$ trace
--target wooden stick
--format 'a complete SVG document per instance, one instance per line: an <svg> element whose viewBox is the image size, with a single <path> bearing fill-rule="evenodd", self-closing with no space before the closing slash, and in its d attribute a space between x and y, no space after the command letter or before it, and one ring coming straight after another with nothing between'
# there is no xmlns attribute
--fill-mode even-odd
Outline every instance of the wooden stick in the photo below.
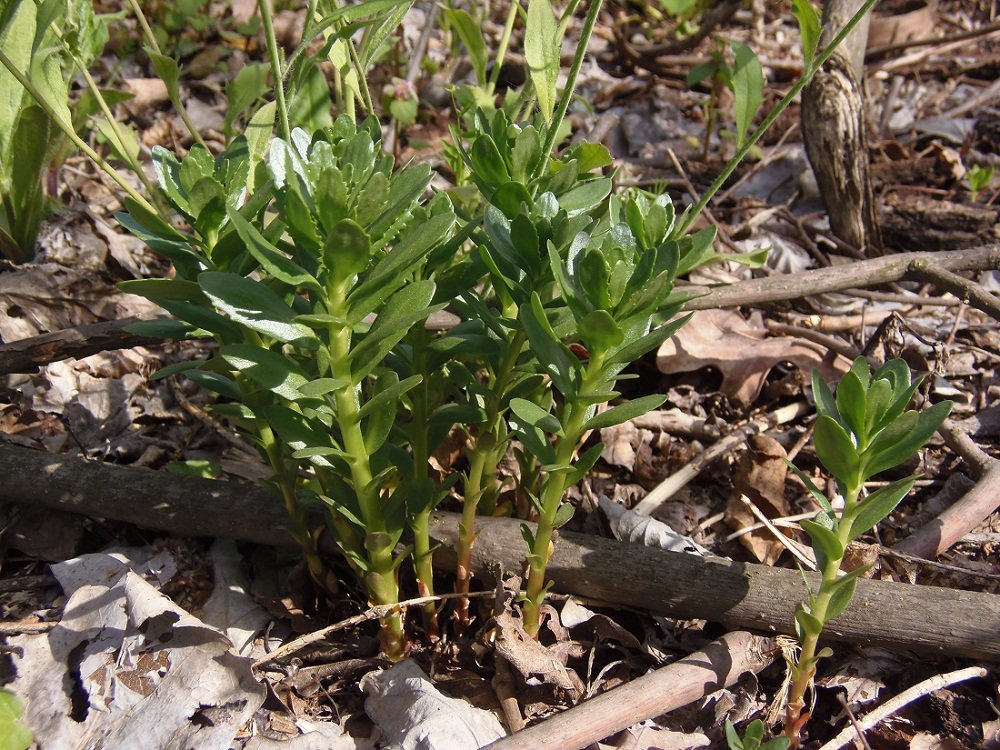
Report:
<svg viewBox="0 0 1000 750"><path fill-rule="evenodd" d="M684 706L712 692L734 684L747 672L757 673L772 662L779 649L773 646L773 642L746 632L733 632L710 644L700 651L575 706L545 721L485 746L489 750L579 750L638 723Z"/></svg>
<svg viewBox="0 0 1000 750"><path fill-rule="evenodd" d="M279 500L264 489L248 485L111 465L0 444L0 502L53 508L128 522L181 535L234 538L268 545L295 546L284 527L287 521ZM547 571L556 591L642 609L669 617L709 619L733 627L794 634L795 607L806 598L805 584L797 571L670 552L567 531L559 536ZM1000 595L887 582L860 580L852 604L823 631L828 639L1000 661ZM481 517L472 563L475 576L489 580L495 563L509 570L520 570L525 554L518 520ZM458 515L434 512L431 524L437 566L454 566L458 532ZM333 554L335 547L325 536L320 543Z"/></svg>

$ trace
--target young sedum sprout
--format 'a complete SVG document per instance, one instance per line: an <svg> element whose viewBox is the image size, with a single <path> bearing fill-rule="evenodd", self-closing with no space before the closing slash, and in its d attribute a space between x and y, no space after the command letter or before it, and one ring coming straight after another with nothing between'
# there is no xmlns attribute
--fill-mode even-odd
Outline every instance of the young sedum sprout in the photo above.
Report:
<svg viewBox="0 0 1000 750"><path fill-rule="evenodd" d="M815 370L812 383L818 415L813 437L816 456L835 480L844 508L838 513L824 494L799 470L793 467L822 509L812 520L802 521L802 527L810 537L822 580L817 590L809 586L809 600L796 612L796 628L802 651L790 666L792 678L784 732L796 747L799 731L808 718L804 698L820 659L833 653L828 647L817 652L817 643L825 625L844 611L852 598L858 578L871 567L867 565L842 575L840 570L847 545L886 518L912 490L917 475L891 482L868 495L863 495L864 484L873 476L902 464L913 456L939 428L952 409L952 402L940 402L921 412L906 409L921 380L912 381L909 366L900 358L887 362L872 375L865 359L859 357L841 380L835 396Z"/></svg>

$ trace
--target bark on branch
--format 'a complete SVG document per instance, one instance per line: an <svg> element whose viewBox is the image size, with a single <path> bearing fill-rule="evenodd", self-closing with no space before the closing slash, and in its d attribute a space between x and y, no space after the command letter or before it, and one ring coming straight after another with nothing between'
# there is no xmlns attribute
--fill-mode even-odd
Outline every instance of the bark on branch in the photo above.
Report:
<svg viewBox="0 0 1000 750"><path fill-rule="evenodd" d="M284 529L286 518L277 498L257 487L156 472L43 453L19 447L0 445L0 504L21 503L119 520L181 535L235 538L269 545L294 546ZM795 606L806 597L805 585L797 571L704 558L634 545L582 534L563 533L558 540L548 570L556 591L643 609L665 616L714 620L733 627L793 633ZM823 632L829 639L1000 661L1000 597L991 594L862 580L851 606ZM520 570L525 555L517 520L482 518L472 561L475 574L487 580L496 562L509 570ZM443 569L454 564L459 516L437 512L432 519L432 536L440 545L435 558Z"/></svg>

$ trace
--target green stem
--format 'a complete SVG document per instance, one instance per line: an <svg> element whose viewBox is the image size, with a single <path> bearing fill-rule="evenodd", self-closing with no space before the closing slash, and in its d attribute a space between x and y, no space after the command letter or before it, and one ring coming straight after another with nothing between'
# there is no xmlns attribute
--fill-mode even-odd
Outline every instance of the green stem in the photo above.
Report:
<svg viewBox="0 0 1000 750"><path fill-rule="evenodd" d="M575 90L575 84L585 58L588 46L602 6L602 0L592 0L584 24L571 67L568 73L566 84L552 121L549 126L543 149L543 157L540 161L540 168L544 168L554 148L561 124L564 119Z"/></svg>
<svg viewBox="0 0 1000 750"><path fill-rule="evenodd" d="M163 54L137 0L129 0L133 12L140 25L147 43L156 54ZM178 94L177 99L172 101L178 113L192 137L197 143L208 150L207 145L194 125L189 116L185 107Z"/></svg>
<svg viewBox="0 0 1000 750"><path fill-rule="evenodd" d="M543 483L540 500L541 512L528 558L529 573L526 588L524 610L524 630L530 635L537 638L540 626L540 610L544 600L546 585L545 579L547 564L553 552L552 538L556 528L555 520L567 488L566 471L548 473ZM589 407L567 398L565 408L567 412L562 432L556 439L556 466L569 466L585 432L583 428L588 416ZM606 352L591 352L591 358L585 370L580 392L586 393L598 390L602 376L603 362Z"/></svg>
<svg viewBox="0 0 1000 750"><path fill-rule="evenodd" d="M332 325L330 329L330 368L332 377L350 384L333 392L336 408L336 417L350 469L351 479L359 504L366 535L364 545L367 552L369 569L365 577L366 588L375 604L396 604L399 600L397 573L397 561L394 557L394 541L388 532L381 506L380 487L374 486L370 456L358 416L360 408L360 385L355 383L350 370L351 330L346 326ZM381 620L383 644L387 657L396 662L405 656L407 642L401 612L397 609ZM332 315L346 319L345 290L337 288L330 291L330 300L341 300L332 306Z"/></svg>
<svg viewBox="0 0 1000 750"><path fill-rule="evenodd" d="M258 0L258 3L272 71L276 104L279 115L279 122L282 136L287 142L290 138L290 127L288 111L285 99L284 85L278 46L274 29L269 0Z"/></svg>
<svg viewBox="0 0 1000 750"><path fill-rule="evenodd" d="M822 632L808 633L802 640L801 646L789 691L786 712L785 733L792 741L794 747L798 741L799 728L803 722L800 718L805 705L805 696L815 674L819 641ZM819 590L811 604L809 611L821 624L825 625L843 560L843 556L835 559L828 559L821 573L822 578ZM846 494L844 510L841 519L835 526L835 532L843 548L847 548L851 526L851 513L857 505L862 486L859 482L856 487L851 487Z"/></svg>
<svg viewBox="0 0 1000 750"><path fill-rule="evenodd" d="M471 567L472 548L476 538L475 519L480 502L484 496L495 490L495 467L506 446L506 440L501 439L502 404L509 382L527 339L523 330L517 330L510 338L505 356L498 369L491 374L489 387L491 395L486 407L487 417L482 430L477 437L471 452L469 468L464 487L464 498L457 545L457 564L455 592L468 595L472 576ZM456 631L460 635L470 623L468 598L464 596L457 600L455 607Z"/></svg>
<svg viewBox="0 0 1000 750"><path fill-rule="evenodd" d="M878 0L867 0L864 4L830 43L806 68L801 79L796 83L765 118L758 127L736 152L690 212L686 211L676 231L676 236L683 236L715 195L721 188L753 147L820 69L848 35L872 8Z"/></svg>
<svg viewBox="0 0 1000 750"><path fill-rule="evenodd" d="M413 393L413 417L412 421L414 432L412 445L413 475L415 483L429 480L429 463L428 428L430 389L428 368L427 335L425 326L421 324L414 327L412 334L413 354L413 372L424 377ZM434 596L433 571L433 557L430 539L429 522L431 508L427 506L409 520L414 542L413 562L418 588L418 596ZM437 603L429 602L422 607L422 619L425 632L432 642L438 640L440 632L437 613Z"/></svg>
<svg viewBox="0 0 1000 750"><path fill-rule="evenodd" d="M367 77L356 48L352 41L349 38L346 42L352 64L355 68L358 79L359 85L367 115L374 115L375 111L369 88L367 82ZM367 32L363 35L362 44L368 37Z"/></svg>
<svg viewBox="0 0 1000 750"><path fill-rule="evenodd" d="M153 214L158 214L157 210L139 193L128 183L122 175L109 164L85 142L80 138L70 124L65 122L46 100L30 80L18 69L4 52L0 49L0 62L19 82L73 144L80 151L90 159L123 189L128 196Z"/></svg>
<svg viewBox="0 0 1000 750"><path fill-rule="evenodd" d="M501 68L508 50L514 24L517 17L519 6L519 0L511 0L510 7L498 48L490 78L486 88L487 97L491 97L495 91L499 79Z"/></svg>

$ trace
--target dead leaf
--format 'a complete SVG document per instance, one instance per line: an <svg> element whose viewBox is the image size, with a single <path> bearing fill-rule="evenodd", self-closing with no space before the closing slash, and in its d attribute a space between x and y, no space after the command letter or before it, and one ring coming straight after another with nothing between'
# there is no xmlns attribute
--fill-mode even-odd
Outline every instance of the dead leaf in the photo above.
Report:
<svg viewBox="0 0 1000 750"><path fill-rule="evenodd" d="M540 682L551 684L569 693L575 698L579 695L579 677L575 681L563 662L566 655L551 651L524 631L522 617L509 608L493 617L496 628L494 645L497 653L508 661L526 680L532 677L538 678Z"/></svg>
<svg viewBox="0 0 1000 750"><path fill-rule="evenodd" d="M723 380L720 390L741 407L748 407L757 398L771 369L781 363L790 362L800 369L806 381L815 367L827 381L836 380L850 367L845 358L837 356L832 365L823 358L830 353L818 344L792 337L766 338L767 332L762 326L750 326L736 311L726 310L696 311L690 321L672 338L662 344L657 354L657 368L667 374L692 371L713 365L722 373Z"/></svg>
<svg viewBox="0 0 1000 750"><path fill-rule="evenodd" d="M601 441L605 446L602 456L602 460L611 465L623 467L629 471L634 471L636 466L637 451L641 445L649 444L654 436L651 431L638 428L630 421L622 424L600 429Z"/></svg>
<svg viewBox="0 0 1000 750"><path fill-rule="evenodd" d="M431 681L412 660L404 660L383 671L370 673L361 680L361 687L369 695L365 702L365 711L382 731L389 746L403 750L418 750L423 748L446 747L452 750L475 750L507 735L493 713L475 707L463 700L449 697L440 693Z"/></svg>
<svg viewBox="0 0 1000 750"><path fill-rule="evenodd" d="M708 556L712 555L709 551L689 538L678 533L664 523L648 516L638 514L613 501L602 494L598 500L599 507L608 519L609 528L614 536L621 541L626 541L678 552L686 552Z"/></svg>
<svg viewBox="0 0 1000 750"><path fill-rule="evenodd" d="M755 525L758 521L740 499L743 494L770 520L790 515L784 492L787 465L784 460L787 455L784 449L775 439L765 435L751 435L747 441L748 449L741 455L734 468L733 481L735 492L727 504L725 521L736 531ZM741 535L739 539L757 561L767 565L773 565L784 550L783 546L768 529L760 529Z"/></svg>

